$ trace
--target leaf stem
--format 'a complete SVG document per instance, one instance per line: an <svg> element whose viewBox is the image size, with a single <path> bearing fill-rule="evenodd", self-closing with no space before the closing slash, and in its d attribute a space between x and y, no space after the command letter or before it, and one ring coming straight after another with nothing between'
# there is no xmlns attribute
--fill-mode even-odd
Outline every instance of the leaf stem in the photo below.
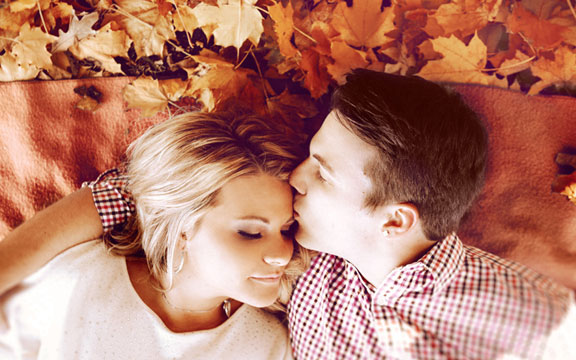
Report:
<svg viewBox="0 0 576 360"><path fill-rule="evenodd" d="M45 33L49 34L48 33L48 30L45 22L44 19L40 5L39 1L37 0L36 2L38 9L38 13L41 20L42 24L44 28Z"/></svg>
<svg viewBox="0 0 576 360"><path fill-rule="evenodd" d="M571 2L571 0L566 0L567 3L574 18L576 19L576 12Z"/></svg>
<svg viewBox="0 0 576 360"><path fill-rule="evenodd" d="M256 57L253 51L250 51L250 53L254 59L261 81L262 88L264 95L266 99L266 103L268 103L269 99L269 94L267 93L266 86L265 86L263 74L262 74L260 66Z"/></svg>

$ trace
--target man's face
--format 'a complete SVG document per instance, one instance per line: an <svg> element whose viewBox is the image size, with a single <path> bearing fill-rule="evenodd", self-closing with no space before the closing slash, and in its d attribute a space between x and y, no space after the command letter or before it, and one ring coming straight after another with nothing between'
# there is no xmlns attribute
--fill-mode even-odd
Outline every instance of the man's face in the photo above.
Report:
<svg viewBox="0 0 576 360"><path fill-rule="evenodd" d="M310 156L293 171L289 182L297 191L294 200L295 217L300 225L295 239L303 246L314 250L330 253L351 260L355 254L362 251L374 223L367 209L363 207L364 198L371 188L371 181L363 170L366 164L376 153L376 149L361 140L340 123L335 113L330 112L320 129L313 138L310 145Z"/></svg>

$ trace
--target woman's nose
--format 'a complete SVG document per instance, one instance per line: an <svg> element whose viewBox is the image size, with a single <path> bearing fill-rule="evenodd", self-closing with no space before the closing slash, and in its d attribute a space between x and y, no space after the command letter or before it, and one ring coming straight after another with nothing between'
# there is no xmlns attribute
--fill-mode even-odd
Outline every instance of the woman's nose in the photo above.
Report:
<svg viewBox="0 0 576 360"><path fill-rule="evenodd" d="M267 264L275 266L286 266L292 258L293 250L293 240L282 237L281 242L275 242L275 244L269 247L264 255L264 260Z"/></svg>

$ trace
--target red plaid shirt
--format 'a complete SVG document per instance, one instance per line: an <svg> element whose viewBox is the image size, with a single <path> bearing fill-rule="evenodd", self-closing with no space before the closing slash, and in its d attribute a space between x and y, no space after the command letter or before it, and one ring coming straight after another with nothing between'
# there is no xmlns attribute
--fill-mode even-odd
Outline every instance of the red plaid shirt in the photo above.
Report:
<svg viewBox="0 0 576 360"><path fill-rule="evenodd" d="M314 259L310 268L298 281L289 305L289 325L294 354L297 359L458 359L547 359L553 357L559 359L576 359L574 336L576 327L576 316L573 293L523 266L472 247L464 246L456 236L450 236L438 243L418 261L394 270L380 286L376 287L365 281L356 268L350 263L333 255L321 254ZM126 180L114 169L101 175L98 180L90 185L105 231L124 221L134 210L132 199L126 189Z"/></svg>

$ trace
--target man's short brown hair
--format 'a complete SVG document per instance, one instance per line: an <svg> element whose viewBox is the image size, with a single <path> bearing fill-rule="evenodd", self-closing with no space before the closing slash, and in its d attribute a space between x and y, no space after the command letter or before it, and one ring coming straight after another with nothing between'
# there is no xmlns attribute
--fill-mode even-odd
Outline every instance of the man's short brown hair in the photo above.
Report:
<svg viewBox="0 0 576 360"><path fill-rule="evenodd" d="M372 209L384 204L406 202L411 203L418 208L425 234L429 239L440 240L457 229L461 220L482 188L486 164L487 138L485 128L476 114L464 103L459 94L440 85L415 77L397 76L358 68L347 76L347 82L336 90L333 96L333 107L341 123L367 143L377 148L379 154L365 166L365 171L372 181L372 191L366 196L365 206Z"/></svg>

